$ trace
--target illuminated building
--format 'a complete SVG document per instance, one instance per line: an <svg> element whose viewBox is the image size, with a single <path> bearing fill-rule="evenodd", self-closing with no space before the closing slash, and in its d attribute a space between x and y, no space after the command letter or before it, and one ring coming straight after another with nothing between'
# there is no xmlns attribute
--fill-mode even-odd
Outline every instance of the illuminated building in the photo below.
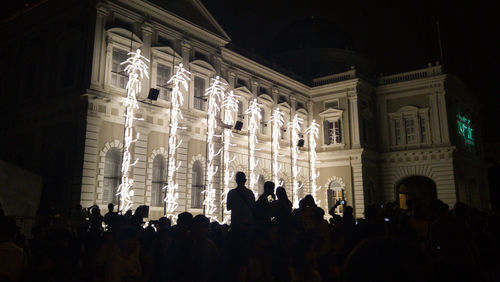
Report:
<svg viewBox="0 0 500 282"><path fill-rule="evenodd" d="M234 129L234 124L217 127L213 133L213 151L225 148L229 151L210 157L212 168L219 168L211 178L210 207L216 205L213 214L221 220L225 177L240 171L246 172L250 185L248 132L251 118L246 112L253 100L262 105L256 131L254 179L255 192L261 194L264 181L282 181L290 199L295 185L299 197L311 194L311 173L315 173L316 196L325 211L339 199L344 199L353 206L357 217L362 217L365 204L437 197L452 206L457 200L486 209L488 199L482 161L482 145L477 104L459 80L444 72L438 63L420 69L368 79L363 60L356 60L356 68L346 64L349 60L324 68L328 74L312 78L298 79L278 69L256 61L228 46L230 38L198 0L168 1L110 0L91 5L92 1L47 1L29 11L43 18L44 12L65 4L66 14L37 24L39 29L23 38L8 36L1 52L7 63L18 66L3 76L6 91L24 95L7 95L2 115L12 115L7 108L16 109L19 119L2 128L3 136L17 137L2 141L5 148L14 148L5 158L18 159L44 176L45 199L73 207L77 204L87 207L97 204L104 209L108 202L117 202L116 191L121 179L120 168L124 135L123 121L124 113L123 101L128 78L121 63L130 51L139 49L148 60L149 78L140 78L142 89L138 95L139 109L135 110L134 130L140 135L131 148L132 160L138 160L131 170L134 181L133 210L139 205L150 205L150 219L164 216L167 177L175 181L175 212L204 213L204 193L207 182L207 113L209 106L205 93L212 79L218 75L229 91L233 90L239 103L231 121L243 123L241 130ZM179 123L175 176L168 173L172 84L167 83L180 62L190 73L187 91L180 90L184 103L179 107L183 118ZM306 131L314 120L320 125L316 145L315 169L310 168L310 141ZM10 25L28 26L36 24L22 15L3 24L3 32L9 34ZM292 151L297 136L305 141L296 160L298 170L294 178ZM278 135L270 118L277 107L283 114L283 124ZM296 137L287 126L296 115L304 121ZM321 56L354 56L352 52L337 50L322 50ZM231 146L223 147L224 129L232 131ZM150 88L158 89L160 94L157 101L146 100ZM186 3L190 12L185 14L170 2ZM226 119L217 111L217 125ZM23 79L34 81L37 88L31 88ZM225 155L232 160L228 165L220 159ZM427 192L416 191L418 185L424 185ZM272 135L279 136L279 142L273 144ZM231 179L228 186L236 186Z"/></svg>

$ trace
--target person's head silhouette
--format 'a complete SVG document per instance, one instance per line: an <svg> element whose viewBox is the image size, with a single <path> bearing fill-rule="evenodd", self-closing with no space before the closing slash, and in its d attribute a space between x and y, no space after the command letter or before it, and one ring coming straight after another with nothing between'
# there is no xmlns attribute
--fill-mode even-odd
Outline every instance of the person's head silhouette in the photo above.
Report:
<svg viewBox="0 0 500 282"><path fill-rule="evenodd" d="M268 181L264 183L264 195L269 195L274 196L274 192L275 184L273 182L269 181Z"/></svg>
<svg viewBox="0 0 500 282"><path fill-rule="evenodd" d="M244 186L246 182L246 177L245 173L244 173L240 171L236 173L235 178L236 182L239 188L240 187L244 187Z"/></svg>
<svg viewBox="0 0 500 282"><path fill-rule="evenodd" d="M108 208L109 212L113 212L114 208L114 204L113 203L109 203L108 206Z"/></svg>
<svg viewBox="0 0 500 282"><path fill-rule="evenodd" d="M286 189L285 191L284 187L280 186L278 187L277 187L276 191L276 195L278 198L279 199L289 199L287 198Z"/></svg>

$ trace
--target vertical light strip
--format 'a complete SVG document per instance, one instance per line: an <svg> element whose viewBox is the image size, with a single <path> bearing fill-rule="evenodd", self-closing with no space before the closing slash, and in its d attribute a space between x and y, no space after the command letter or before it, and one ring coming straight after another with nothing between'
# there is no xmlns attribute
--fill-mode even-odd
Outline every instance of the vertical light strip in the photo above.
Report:
<svg viewBox="0 0 500 282"><path fill-rule="evenodd" d="M139 108L136 97L137 93L140 93L141 89L141 85L139 77L142 79L145 75L148 79L148 67L143 61L150 61L142 55L140 49L137 49L136 52L128 52L129 58L120 65L127 64L127 65L124 71L128 73L128 77L129 79L126 86L127 94L126 98L124 100L125 111L124 132L124 147L122 165L121 169L122 175L122 180L117 190L117 194L120 199L119 212L127 212L133 205L134 190L132 188L134 181L130 176L130 168L136 164L138 160L137 158L131 165L131 160L130 147L133 142L136 142L139 137L139 132L134 139L133 134L133 120L137 118L134 117L134 110Z"/></svg>
<svg viewBox="0 0 500 282"><path fill-rule="evenodd" d="M279 144L281 137L281 129L284 123L284 113L277 108L273 112L271 116L270 121L272 124L272 159L273 163L272 167L273 175L273 180L275 184L275 189L280 185L278 175L278 173L281 169L280 165L278 161L280 148L280 144Z"/></svg>
<svg viewBox="0 0 500 282"><path fill-rule="evenodd" d="M227 84L226 84L220 80L218 75L215 79L211 79L211 83L210 87L206 89L205 94L208 98L207 127L207 165L206 169L207 184L206 188L203 192L205 195L204 203L205 209L205 215L212 221L217 221L217 215L215 213L217 207L215 204L216 192L214 188L213 179L217 172L219 167L214 164L215 157L220 154L221 150L215 151L214 137L221 137L215 134L217 127L217 117L220 111L220 107L219 104L223 101Z"/></svg>
<svg viewBox="0 0 500 282"><path fill-rule="evenodd" d="M298 195L298 190L302 188L302 185L299 186L297 179L300 169L297 164L298 157L299 153L298 144L299 139L299 135L303 121L296 113L292 121L288 126L291 130L292 140L291 148L292 152L292 178L293 184L292 182L293 192L293 207L298 209L298 204L299 200Z"/></svg>
<svg viewBox="0 0 500 282"><path fill-rule="evenodd" d="M320 205L320 201L317 197L317 192L322 187L316 185L316 180L319 176L319 172L317 172L316 167L316 161L317 157L316 148L317 144L315 139L318 138L319 130L319 125L314 119L306 130L306 132L309 136L309 150L310 168L311 194L315 201L318 206Z"/></svg>
<svg viewBox="0 0 500 282"><path fill-rule="evenodd" d="M172 83L173 87L170 99L171 106L170 109L170 122L169 145L168 175L167 186L162 188L167 190L165 199L166 205L166 216L176 222L177 215L175 213L178 206L177 198L178 200L178 183L175 182L175 174L182 162L177 163L176 156L177 148L182 144L182 139L177 140L177 130L180 129L179 122L183 119L180 107L183 105L183 96L180 87L182 86L186 92L187 91L191 73L184 68L182 63L175 67L175 74L168 82L168 84Z"/></svg>
<svg viewBox="0 0 500 282"><path fill-rule="evenodd" d="M261 109L262 105L257 102L257 98L251 101L249 106L245 113L250 116L248 128L249 134L249 174L250 172L249 181L249 187L257 198L259 192L255 190L255 185L257 182L257 177L258 177L255 173L255 169L258 164L258 162L255 158L256 145L257 141L257 136L256 134L262 117L261 113Z"/></svg>
<svg viewBox="0 0 500 282"><path fill-rule="evenodd" d="M231 91L225 96L222 106L224 111L224 117L223 121L226 126L223 133L223 161L224 165L223 176L223 184L224 182L223 192L221 196L221 204L223 211L223 224L230 224L231 212L226 210L227 199L227 195L229 191L229 181L233 178L234 172L230 171L230 164L235 158L234 156L231 158L229 151L230 146L234 146L234 144L231 144L231 138L233 137L232 130L229 126L232 127L235 120L233 117L233 113L237 113L238 109L238 105L239 101L237 100L238 96L233 93L235 92Z"/></svg>

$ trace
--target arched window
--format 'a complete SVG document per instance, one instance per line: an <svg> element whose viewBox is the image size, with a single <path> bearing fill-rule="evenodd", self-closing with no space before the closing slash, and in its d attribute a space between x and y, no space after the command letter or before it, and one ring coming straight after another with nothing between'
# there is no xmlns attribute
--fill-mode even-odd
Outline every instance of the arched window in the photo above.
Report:
<svg viewBox="0 0 500 282"><path fill-rule="evenodd" d="M264 189L265 179L263 175L260 175L258 179L258 194L259 196L263 194L264 193Z"/></svg>
<svg viewBox="0 0 500 282"><path fill-rule="evenodd" d="M151 206L162 206L163 194L163 188L165 185L165 158L161 155L156 155L153 161L152 181L151 198Z"/></svg>
<svg viewBox="0 0 500 282"><path fill-rule="evenodd" d="M344 200L344 190L342 186L339 182L335 181L330 183L327 191L328 209L329 210L334 206L337 201ZM343 207L344 206L340 205L335 209L335 214L342 215L343 211Z"/></svg>
<svg viewBox="0 0 500 282"><path fill-rule="evenodd" d="M105 159L104 175L103 188L103 204L113 203L118 204L117 190L121 180L121 153L119 149L115 148L110 148L106 154Z"/></svg>
<svg viewBox="0 0 500 282"><path fill-rule="evenodd" d="M191 200L191 207L194 208L201 208L202 206L202 199L201 195L203 190L203 169L200 162L199 161L195 161L192 167L192 179Z"/></svg>

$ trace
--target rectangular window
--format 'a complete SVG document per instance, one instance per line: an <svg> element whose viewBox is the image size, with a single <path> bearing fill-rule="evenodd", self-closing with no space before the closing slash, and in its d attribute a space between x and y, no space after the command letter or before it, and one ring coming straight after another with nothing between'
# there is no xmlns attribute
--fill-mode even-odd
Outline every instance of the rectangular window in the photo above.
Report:
<svg viewBox="0 0 500 282"><path fill-rule="evenodd" d="M427 139L426 124L425 123L426 121L424 117L420 117L421 136L421 142L424 143L428 140Z"/></svg>
<svg viewBox="0 0 500 282"><path fill-rule="evenodd" d="M400 145L401 143L401 134L400 121L401 120L397 119L395 120L394 121L395 139L396 145Z"/></svg>
<svg viewBox="0 0 500 282"><path fill-rule="evenodd" d="M124 70L126 66L125 64L122 65L121 63L127 60L127 52L116 48L113 48L112 58L111 79L111 85L124 89L125 89L128 81L128 76L126 72Z"/></svg>
<svg viewBox="0 0 500 282"><path fill-rule="evenodd" d="M194 82L194 108L200 110L204 110L205 102L204 91L205 93L205 81L203 78L197 77L195 75Z"/></svg>
<svg viewBox="0 0 500 282"><path fill-rule="evenodd" d="M415 120L413 119L405 119L405 123L406 139L407 144L411 144L416 142L416 137Z"/></svg>
<svg viewBox="0 0 500 282"><path fill-rule="evenodd" d="M169 90L167 86L167 83L170 78L170 68L165 65L161 64L158 64L157 67L156 87L160 90L160 95L158 96L162 99L167 100L169 99Z"/></svg>
<svg viewBox="0 0 500 282"><path fill-rule="evenodd" d="M248 86L247 85L247 84L245 80L241 78L239 78L237 79L237 83L236 87Z"/></svg>
<svg viewBox="0 0 500 282"><path fill-rule="evenodd" d="M340 120L334 121L336 122L326 121L324 123L325 143L327 145L334 144L338 144L342 142L341 129L341 124Z"/></svg>

